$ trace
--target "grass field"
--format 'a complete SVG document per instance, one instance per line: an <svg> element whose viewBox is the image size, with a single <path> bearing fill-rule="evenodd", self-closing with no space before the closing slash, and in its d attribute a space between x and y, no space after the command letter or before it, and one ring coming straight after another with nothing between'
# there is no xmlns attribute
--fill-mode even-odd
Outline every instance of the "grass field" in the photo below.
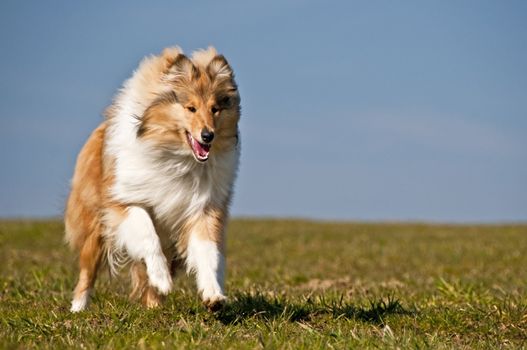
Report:
<svg viewBox="0 0 527 350"><path fill-rule="evenodd" d="M130 288L125 274L112 280L104 272L98 282L93 301L88 311L77 314L68 313L69 303L77 272L75 257L62 242L63 225L57 221L0 221L0 348L156 348L363 348L527 348L527 225L493 226L467 226L400 224L327 223L286 220L233 220L229 228L227 290L231 302L222 310L214 314L207 312L197 298L192 280L185 276L177 276L174 291L159 310L145 310L126 298Z"/></svg>

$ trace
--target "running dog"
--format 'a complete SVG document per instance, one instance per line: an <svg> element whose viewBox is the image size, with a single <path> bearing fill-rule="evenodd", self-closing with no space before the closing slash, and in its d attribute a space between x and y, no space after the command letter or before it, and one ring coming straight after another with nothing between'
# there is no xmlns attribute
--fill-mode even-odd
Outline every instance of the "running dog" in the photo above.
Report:
<svg viewBox="0 0 527 350"><path fill-rule="evenodd" d="M218 309L225 302L224 283L225 256L224 252L226 223L240 156L240 140L238 126L240 115L240 98L232 69L226 59L213 48L197 51L187 58L178 47L165 49L162 54L145 58L131 77L126 81L105 113L105 119L93 132L79 154L65 211L65 238L72 248L78 251L80 272L71 307L72 313L86 309L100 265L106 263L114 273L125 263L130 262L132 285L131 297L140 299L146 307L157 307L172 288L172 276L178 266L185 266L188 273L195 274L197 287L205 306L212 310Z"/></svg>

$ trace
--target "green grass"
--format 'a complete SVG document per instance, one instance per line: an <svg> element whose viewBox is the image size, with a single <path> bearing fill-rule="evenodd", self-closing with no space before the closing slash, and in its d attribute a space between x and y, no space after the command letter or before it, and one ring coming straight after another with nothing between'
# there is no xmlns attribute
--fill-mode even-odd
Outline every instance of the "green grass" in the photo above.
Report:
<svg viewBox="0 0 527 350"><path fill-rule="evenodd" d="M76 258L62 242L63 225L56 221L0 221L0 348L153 348L341 348L527 348L527 225L476 226L397 224L328 223L288 220L234 220L229 227L227 290L231 302L222 310L214 314L207 312L197 298L192 279L182 275L177 277L174 291L159 310L145 310L127 299L129 285L125 274L112 280L104 272L97 283L93 301L88 311L76 315L68 312L71 292L76 281Z"/></svg>

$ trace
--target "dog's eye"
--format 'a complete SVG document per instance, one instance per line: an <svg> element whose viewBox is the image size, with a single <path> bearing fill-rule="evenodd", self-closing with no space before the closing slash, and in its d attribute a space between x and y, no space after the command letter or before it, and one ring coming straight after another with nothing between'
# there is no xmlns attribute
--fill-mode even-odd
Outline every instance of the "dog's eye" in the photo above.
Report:
<svg viewBox="0 0 527 350"><path fill-rule="evenodd" d="M212 114L216 114L219 110L220 109L216 107L212 107L211 110Z"/></svg>
<svg viewBox="0 0 527 350"><path fill-rule="evenodd" d="M192 113L195 113L196 112L196 108L192 106L188 106L187 109L188 110Z"/></svg>

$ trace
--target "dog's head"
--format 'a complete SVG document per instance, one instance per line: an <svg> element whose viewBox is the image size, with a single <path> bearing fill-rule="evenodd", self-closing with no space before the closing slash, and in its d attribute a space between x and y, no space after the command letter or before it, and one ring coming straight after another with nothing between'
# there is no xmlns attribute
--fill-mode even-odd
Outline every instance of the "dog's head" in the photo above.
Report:
<svg viewBox="0 0 527 350"><path fill-rule="evenodd" d="M152 141L157 145L168 147L186 148L198 162L208 161L210 153L219 152L230 147L237 142L238 134L237 126L240 115L240 99L232 68L223 55L218 55L213 48L203 51L199 51L190 58L180 53L173 55L168 52L164 52L165 68L161 78L162 90L146 109L140 120L137 137Z"/></svg>

